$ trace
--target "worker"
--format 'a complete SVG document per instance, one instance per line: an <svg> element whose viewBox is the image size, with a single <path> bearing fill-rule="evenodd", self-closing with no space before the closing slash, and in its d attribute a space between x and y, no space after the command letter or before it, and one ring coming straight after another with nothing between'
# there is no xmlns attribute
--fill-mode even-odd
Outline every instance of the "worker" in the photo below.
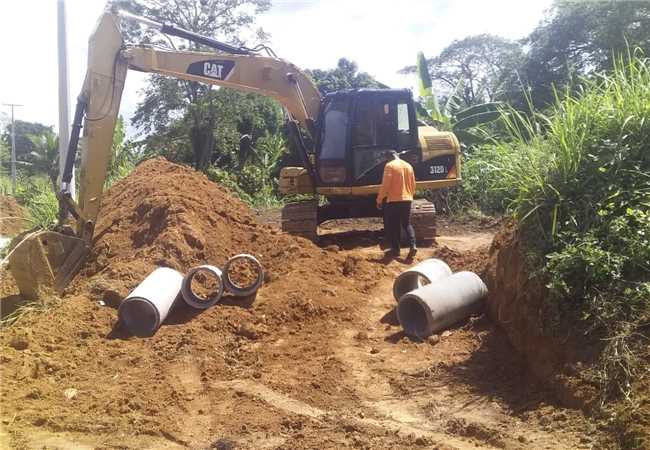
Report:
<svg viewBox="0 0 650 450"><path fill-rule="evenodd" d="M376 201L379 209L384 209L384 227L391 249L388 256L395 257L400 256L400 234L402 227L407 234L410 250L406 259L413 259L417 253L415 233L410 221L411 205L415 189L415 180L413 168L409 163L401 159L396 151L390 151L389 158L393 159L385 165L382 182Z"/></svg>

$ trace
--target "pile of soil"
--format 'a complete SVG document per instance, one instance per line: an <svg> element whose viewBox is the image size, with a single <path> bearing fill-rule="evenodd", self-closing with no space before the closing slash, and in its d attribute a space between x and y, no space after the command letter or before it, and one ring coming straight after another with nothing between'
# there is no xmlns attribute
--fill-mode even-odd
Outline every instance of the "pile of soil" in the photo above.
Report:
<svg viewBox="0 0 650 450"><path fill-rule="evenodd" d="M249 208L225 189L209 180L203 175L183 166L159 158L144 162L128 177L113 185L105 195L96 228L93 257L72 290L81 293L94 279L110 284L115 291L125 295L157 266L169 267L184 272L196 265L207 264L223 267L228 258L240 253L250 253L263 263L267 281L272 281L291 271L302 258L321 251L308 241L287 235L272 227L258 224Z"/></svg>
<svg viewBox="0 0 650 450"><path fill-rule="evenodd" d="M596 431L576 412L564 411L543 403L546 395L532 391L504 336L486 320L473 318L423 342L407 338L395 320L392 281L406 266L401 260L385 261L376 243L352 232L329 235L332 243L323 248L255 221L253 212L223 188L189 169L157 158L140 164L130 176L114 185L104 197L92 257L61 299L50 299L46 305L29 308L0 335L0 396L0 448L223 448L360 449L467 448L588 448ZM133 338L117 323L117 305L155 266L168 266L183 272L200 263L222 266L229 257L243 252L254 254L266 269L265 283L255 297L244 299L225 296L219 304L201 312L178 302L161 328L150 338ZM443 257L454 270L473 270L481 274L488 257L484 234L472 233L444 241L448 246L421 249L416 259Z"/></svg>
<svg viewBox="0 0 650 450"><path fill-rule="evenodd" d="M13 237L29 227L29 221L27 220L28 214L26 210L16 202L15 198L10 196L0 195L0 235L6 237Z"/></svg>
<svg viewBox="0 0 650 450"><path fill-rule="evenodd" d="M336 333L330 323L353 320L353 307L349 300L371 289L386 272L384 268L375 268L362 258L349 270L346 258L333 251L323 250L307 240L285 234L278 229L256 223L252 211L228 191L194 170L155 158L139 165L131 175L112 186L104 197L91 258L61 299L44 309L29 310L0 336L3 407L6 417L16 416L12 430L33 426L87 433L129 434L174 435L183 427L178 415L190 408L196 415L208 410L181 381L191 374L193 383L204 386L212 406L219 404L223 389L215 387L218 381L242 378L260 379L262 373L268 374L267 385L301 379L307 373L323 372L321 340L331 339ZM227 296L216 306L201 312L178 302L165 323L152 338L131 338L118 324L116 309L122 299L157 266L167 266L183 272L198 264L223 265L229 257L241 253L252 253L265 267L265 282L255 298L241 299ZM335 393L343 373L327 370L319 382L319 393ZM224 412L217 429L237 430L241 423L238 414ZM274 381L272 367L278 364L285 368L285 375ZM314 388L298 383L296 395ZM260 421L283 420L272 412ZM296 346L295 334L307 333ZM238 408L240 401L228 407Z"/></svg>

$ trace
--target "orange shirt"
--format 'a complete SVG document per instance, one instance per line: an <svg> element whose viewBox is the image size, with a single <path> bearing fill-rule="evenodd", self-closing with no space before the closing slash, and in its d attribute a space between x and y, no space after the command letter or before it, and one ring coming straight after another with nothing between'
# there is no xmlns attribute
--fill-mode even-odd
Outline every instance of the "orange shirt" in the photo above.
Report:
<svg viewBox="0 0 650 450"><path fill-rule="evenodd" d="M380 190L377 197L377 203L381 204L386 197L388 202L412 201L415 190L415 180L413 168L409 163L400 159L395 159L387 163L384 169L382 183Z"/></svg>

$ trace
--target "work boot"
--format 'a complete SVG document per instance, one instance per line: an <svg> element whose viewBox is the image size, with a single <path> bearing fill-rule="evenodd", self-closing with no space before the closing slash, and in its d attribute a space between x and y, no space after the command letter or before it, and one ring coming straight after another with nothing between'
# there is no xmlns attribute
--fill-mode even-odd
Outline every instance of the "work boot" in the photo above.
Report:
<svg viewBox="0 0 650 450"><path fill-rule="evenodd" d="M407 257L408 260L413 260L417 253L417 248L414 246L412 246L409 250Z"/></svg>
<svg viewBox="0 0 650 450"><path fill-rule="evenodd" d="M396 249L391 249L388 253L389 256L394 258L398 258L400 255L400 250Z"/></svg>

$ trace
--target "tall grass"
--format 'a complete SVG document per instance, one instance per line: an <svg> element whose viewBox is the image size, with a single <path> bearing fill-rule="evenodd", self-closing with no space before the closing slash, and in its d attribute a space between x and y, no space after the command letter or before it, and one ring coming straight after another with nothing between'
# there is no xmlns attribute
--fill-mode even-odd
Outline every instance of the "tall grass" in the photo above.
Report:
<svg viewBox="0 0 650 450"><path fill-rule="evenodd" d="M640 54L617 58L613 71L584 80L579 95L556 95L555 104L547 111L526 116L510 110L504 117L505 136L480 149L466 165L466 172L479 179L486 198L494 205L506 206L521 223L529 250L537 257L536 262L541 268L538 274L546 278L551 303L563 317L571 317L581 323L586 332L605 337L606 347L604 355L617 355L617 362L605 356L600 376L605 393L628 393L635 373L634 354L635 343L647 342L647 333L642 331L650 319L650 65ZM620 348L627 349L622 358Z"/></svg>
<svg viewBox="0 0 650 450"><path fill-rule="evenodd" d="M650 139L650 69L646 60L628 55L627 59L619 58L612 73L599 75L585 81L582 93L578 97L565 96L561 101L558 97L551 110L528 117L512 111L504 119L506 139L494 140L491 146L484 148L479 166L489 185L489 191L507 205L519 219L530 222L552 243L563 231L586 231L602 218L602 208L621 207L629 201L640 201L643 196L647 207L650 177L648 173L650 154L647 150Z"/></svg>
<svg viewBox="0 0 650 450"><path fill-rule="evenodd" d="M46 175L36 176L29 176L19 175L17 179L15 196L16 200L28 210L29 214L28 220L35 226L42 228L47 228L56 222L58 214L58 201L52 187L51 182ZM0 191L5 195L11 194L11 179L4 175L0 175Z"/></svg>

